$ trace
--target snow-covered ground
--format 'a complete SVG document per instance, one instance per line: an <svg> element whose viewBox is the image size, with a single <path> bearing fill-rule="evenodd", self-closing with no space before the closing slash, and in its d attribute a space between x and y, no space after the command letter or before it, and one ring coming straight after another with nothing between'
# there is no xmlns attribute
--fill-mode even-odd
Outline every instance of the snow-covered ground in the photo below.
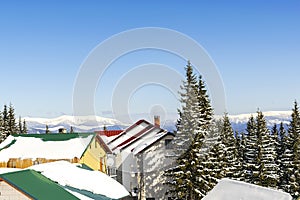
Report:
<svg viewBox="0 0 300 200"><path fill-rule="evenodd" d="M221 180L220 180L218 184L202 199L205 200L292 200L292 197L287 193L259 186L239 181L232 180L225 178Z"/></svg>

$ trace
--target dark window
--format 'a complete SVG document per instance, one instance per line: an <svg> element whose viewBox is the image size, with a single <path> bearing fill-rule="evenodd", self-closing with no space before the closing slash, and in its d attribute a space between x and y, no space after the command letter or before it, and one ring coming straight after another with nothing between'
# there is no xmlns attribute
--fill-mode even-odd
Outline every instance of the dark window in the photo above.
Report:
<svg viewBox="0 0 300 200"><path fill-rule="evenodd" d="M147 200L155 200L155 198L149 197L147 198L145 199Z"/></svg>
<svg viewBox="0 0 300 200"><path fill-rule="evenodd" d="M165 142L165 149L172 149L172 140L170 139L166 139Z"/></svg>

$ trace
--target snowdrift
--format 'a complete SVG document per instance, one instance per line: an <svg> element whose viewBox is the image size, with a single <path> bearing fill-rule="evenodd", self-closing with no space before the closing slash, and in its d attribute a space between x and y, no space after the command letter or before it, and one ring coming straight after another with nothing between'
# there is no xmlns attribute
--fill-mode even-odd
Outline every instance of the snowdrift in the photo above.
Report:
<svg viewBox="0 0 300 200"><path fill-rule="evenodd" d="M202 199L205 200L292 200L292 197L287 193L259 186L238 181L228 179L224 179L220 180L218 184Z"/></svg>

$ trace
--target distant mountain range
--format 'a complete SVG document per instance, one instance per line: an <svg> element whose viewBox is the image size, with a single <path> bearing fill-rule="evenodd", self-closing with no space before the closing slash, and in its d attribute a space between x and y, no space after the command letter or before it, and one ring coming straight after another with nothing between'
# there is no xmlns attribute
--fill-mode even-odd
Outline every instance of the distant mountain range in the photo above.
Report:
<svg viewBox="0 0 300 200"><path fill-rule="evenodd" d="M104 125L107 129L113 130L126 128L128 125L114 119L107 118L96 116L76 116L76 117L68 115L62 115L62 116L54 118L41 118L29 117L25 117L28 133L45 133L46 127L47 124L51 133L57 133L59 128L66 128L69 133L70 130L72 125L74 132L93 132L97 130L103 130Z"/></svg>
<svg viewBox="0 0 300 200"><path fill-rule="evenodd" d="M45 133L46 125L48 125L50 131L54 133L58 132L58 128L66 128L68 132L72 126L75 132L92 132L98 130L102 130L105 125L109 130L124 129L131 124L126 124L114 119L107 118L96 116L80 116L76 117L67 115L64 115L56 118L41 118L25 117L26 122L28 130L28 133ZM267 121L268 128L271 128L275 124L279 124L282 122L287 126L290 120L291 111L271 111L263 113ZM232 124L233 129L240 132L245 130L247 122L251 115L256 116L256 113L248 113L250 114L229 115L230 120ZM176 120L168 120L161 124L163 128L169 131L175 130ZM223 116L216 116L216 118L220 118Z"/></svg>

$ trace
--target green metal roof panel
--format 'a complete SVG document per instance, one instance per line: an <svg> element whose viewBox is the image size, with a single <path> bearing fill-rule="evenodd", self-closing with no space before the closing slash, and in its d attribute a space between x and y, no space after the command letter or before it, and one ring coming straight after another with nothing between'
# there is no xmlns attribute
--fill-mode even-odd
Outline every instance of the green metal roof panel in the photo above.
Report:
<svg viewBox="0 0 300 200"><path fill-rule="evenodd" d="M60 134L56 133L54 134L13 134L14 137L33 137L42 139L44 141L63 141L72 139L77 138L85 138L91 135L97 135L94 133L68 133Z"/></svg>
<svg viewBox="0 0 300 200"><path fill-rule="evenodd" d="M30 197L34 199L51 200L55 199L74 200L78 200L78 198L73 195L54 182L50 180L41 174L33 170L22 170L20 171L1 174L0 177L1 178L19 190L26 194Z"/></svg>

